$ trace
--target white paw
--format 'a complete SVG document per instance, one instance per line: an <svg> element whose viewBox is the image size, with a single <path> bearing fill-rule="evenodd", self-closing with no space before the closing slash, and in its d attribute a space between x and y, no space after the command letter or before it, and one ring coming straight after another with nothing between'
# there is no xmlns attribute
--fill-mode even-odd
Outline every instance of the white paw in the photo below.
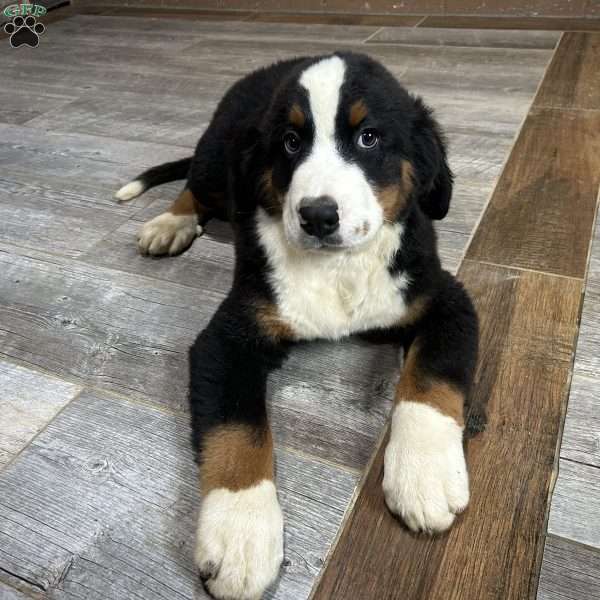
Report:
<svg viewBox="0 0 600 600"><path fill-rule="evenodd" d="M277 577L283 557L283 519L273 482L265 480L256 486L236 492L223 489L212 490L204 499L200 510L195 560L201 577L206 580L206 586L213 596L221 600L259 600L265 590Z"/></svg>
<svg viewBox="0 0 600 600"><path fill-rule="evenodd" d="M457 514L465 509L469 501L469 488L467 471L462 442L463 430L454 419L443 414L427 404L408 402L400 402L393 412L390 440L385 451L383 489L387 505L391 511L400 516L410 529L432 533L444 531L451 526Z"/></svg>
<svg viewBox="0 0 600 600"><path fill-rule="evenodd" d="M167 254L174 255L184 250L191 244L195 237L202 232L196 215L175 215L169 212L165 212L144 224L138 234L138 246L142 254L160 255Z"/></svg>
<svg viewBox="0 0 600 600"><path fill-rule="evenodd" d="M144 192L146 188L141 180L134 180L125 185L118 190L115 194L115 198L120 202L131 200L140 195Z"/></svg>

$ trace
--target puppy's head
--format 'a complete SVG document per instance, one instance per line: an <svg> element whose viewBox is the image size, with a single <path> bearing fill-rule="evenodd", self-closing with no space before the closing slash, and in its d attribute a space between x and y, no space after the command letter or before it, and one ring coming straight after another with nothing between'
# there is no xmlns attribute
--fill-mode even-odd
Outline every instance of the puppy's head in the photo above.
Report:
<svg viewBox="0 0 600 600"><path fill-rule="evenodd" d="M356 247L373 238L384 224L400 221L415 201L428 218L441 219L447 214L452 188L452 175L447 164L443 138L429 110L421 101L410 96L384 67L366 56L347 53L321 58L301 65L293 76L281 85L261 131L264 163L261 169L262 205L271 214L280 216L288 243L308 249Z"/></svg>

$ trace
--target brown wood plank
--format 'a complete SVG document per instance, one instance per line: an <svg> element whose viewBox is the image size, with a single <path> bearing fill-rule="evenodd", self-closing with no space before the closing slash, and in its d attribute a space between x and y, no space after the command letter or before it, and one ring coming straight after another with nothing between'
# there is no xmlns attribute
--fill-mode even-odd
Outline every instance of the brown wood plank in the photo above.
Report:
<svg viewBox="0 0 600 600"><path fill-rule="evenodd" d="M600 19L582 18L540 17L493 17L472 15L454 16L443 16L431 15L420 23L418 27L473 29L515 29L538 30L573 31L600 31Z"/></svg>
<svg viewBox="0 0 600 600"><path fill-rule="evenodd" d="M528 16L532 15L557 16L583 16L586 2L588 0L510 0L465 0L446 0L444 4L444 14L483 14L499 16Z"/></svg>
<svg viewBox="0 0 600 600"><path fill-rule="evenodd" d="M423 20L423 16L419 15L380 15L332 13L292 13L270 12L257 12L252 14L249 20L261 22L278 23L284 22L301 23L310 23L340 25L394 26L397 27L413 27Z"/></svg>
<svg viewBox="0 0 600 600"><path fill-rule="evenodd" d="M600 179L600 111L568 111L534 108L528 116L498 185L467 253L468 258L477 260L582 278L584 274Z"/></svg>
<svg viewBox="0 0 600 600"><path fill-rule="evenodd" d="M458 275L473 295L480 316L482 357L479 367L474 401L489 402L489 422L487 432L468 442L472 497L470 507L448 534L436 539L415 536L407 532L386 510L381 487L385 444L381 446L312 600L359 598L450 600L455 599L525 599L535 593L537 568L543 544L543 526L553 471L553 461L566 394L580 300L581 281L487 265L465 260Z"/></svg>
<svg viewBox="0 0 600 600"><path fill-rule="evenodd" d="M600 63L600 33L565 33L549 67L547 75L542 84L533 105L556 108L600 109L600 86L598 82Z"/></svg>

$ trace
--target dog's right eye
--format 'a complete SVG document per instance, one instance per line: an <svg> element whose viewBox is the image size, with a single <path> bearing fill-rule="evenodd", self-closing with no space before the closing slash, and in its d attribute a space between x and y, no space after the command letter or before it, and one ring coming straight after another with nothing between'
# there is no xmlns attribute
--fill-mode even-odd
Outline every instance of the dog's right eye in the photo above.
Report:
<svg viewBox="0 0 600 600"><path fill-rule="evenodd" d="M291 155L296 154L300 150L301 146L301 139L296 133L292 132L287 132L283 138L284 147L287 153Z"/></svg>

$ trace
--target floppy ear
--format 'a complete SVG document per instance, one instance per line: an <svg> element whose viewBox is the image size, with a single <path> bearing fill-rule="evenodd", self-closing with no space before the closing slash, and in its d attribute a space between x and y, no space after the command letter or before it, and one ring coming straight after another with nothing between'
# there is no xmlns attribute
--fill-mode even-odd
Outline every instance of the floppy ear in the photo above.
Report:
<svg viewBox="0 0 600 600"><path fill-rule="evenodd" d="M417 200L422 211L431 219L443 219L448 212L453 186L453 175L447 163L445 139L438 124L432 115L432 111L424 104L420 98L415 98L416 117L413 125L412 136L414 151L413 163L417 185Z"/></svg>

